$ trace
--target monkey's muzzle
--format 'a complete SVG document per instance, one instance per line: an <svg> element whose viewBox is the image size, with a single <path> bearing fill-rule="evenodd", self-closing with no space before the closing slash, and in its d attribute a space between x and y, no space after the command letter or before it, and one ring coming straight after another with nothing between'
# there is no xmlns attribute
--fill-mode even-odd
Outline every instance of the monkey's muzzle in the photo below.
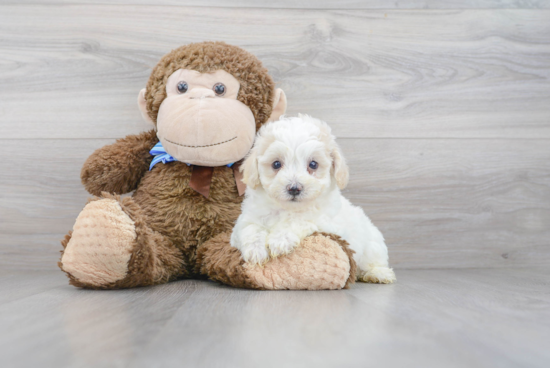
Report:
<svg viewBox="0 0 550 368"><path fill-rule="evenodd" d="M214 97L191 99L183 99L178 96L169 96L162 102L157 119L157 134L162 144L168 153L179 161L200 166L221 166L238 161L246 155L253 145L255 134L255 119L250 109L240 101L232 99Z"/></svg>

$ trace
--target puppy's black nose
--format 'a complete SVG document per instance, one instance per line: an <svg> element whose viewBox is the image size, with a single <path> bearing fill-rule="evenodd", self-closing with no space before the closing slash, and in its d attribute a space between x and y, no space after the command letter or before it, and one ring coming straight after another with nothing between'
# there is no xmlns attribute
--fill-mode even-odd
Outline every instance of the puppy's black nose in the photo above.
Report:
<svg viewBox="0 0 550 368"><path fill-rule="evenodd" d="M298 185L287 186L287 190L290 195L294 197L299 195L302 189L302 187Z"/></svg>

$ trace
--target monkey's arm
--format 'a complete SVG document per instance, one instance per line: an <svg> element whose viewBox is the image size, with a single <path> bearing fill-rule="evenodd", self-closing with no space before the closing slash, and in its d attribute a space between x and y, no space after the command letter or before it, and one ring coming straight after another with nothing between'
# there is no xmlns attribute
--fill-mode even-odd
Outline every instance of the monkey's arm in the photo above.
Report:
<svg viewBox="0 0 550 368"><path fill-rule="evenodd" d="M196 271L214 280L233 286L245 288L274 290L279 289L301 290L305 289L312 290L335 289L348 288L356 279L356 264L353 258L353 252L346 241L333 234L321 233L317 232L305 238L295 250L289 254L270 259L266 264L256 265L244 262L240 250L230 245L230 233L226 232L218 235L204 243L198 248L196 260Z"/></svg>
<svg viewBox="0 0 550 368"><path fill-rule="evenodd" d="M136 189L142 177L146 173L153 158L149 152L158 141L155 130L152 130L138 135L130 135L122 139L117 140L114 144L103 147L97 150L86 160L81 171L81 180L87 191L92 194L98 196L103 192L107 192L115 194L120 194L127 193Z"/></svg>

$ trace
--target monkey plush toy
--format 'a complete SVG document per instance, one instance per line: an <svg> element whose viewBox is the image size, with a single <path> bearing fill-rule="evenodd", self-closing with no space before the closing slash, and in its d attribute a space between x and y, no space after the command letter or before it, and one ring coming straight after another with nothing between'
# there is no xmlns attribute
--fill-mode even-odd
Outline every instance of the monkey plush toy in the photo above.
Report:
<svg viewBox="0 0 550 368"><path fill-rule="evenodd" d="M121 139L94 152L86 161L80 174L86 190L93 195L76 220L73 228L62 242L64 248L59 265L74 286L97 289L115 289L160 284L183 278L209 278L232 286L259 289L341 289L355 280L355 265L346 242L331 234L316 233L305 239L293 253L273 259L263 266L246 264L242 259L240 252L228 243L232 228L240 212L244 185L240 180L239 163L251 149L257 128L268 121L277 119L286 111L286 98L282 90L275 89L273 81L256 57L237 47L218 42L206 42L186 45L176 49L163 57L153 70L145 89L140 92L138 101L143 117L155 126L153 130ZM118 195L134 191L132 195L122 198Z"/></svg>

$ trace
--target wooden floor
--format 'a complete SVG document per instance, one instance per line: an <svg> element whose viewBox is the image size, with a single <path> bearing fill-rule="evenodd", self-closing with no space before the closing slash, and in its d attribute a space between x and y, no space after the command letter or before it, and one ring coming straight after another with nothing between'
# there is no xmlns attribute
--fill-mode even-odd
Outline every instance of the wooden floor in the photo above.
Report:
<svg viewBox="0 0 550 368"><path fill-rule="evenodd" d="M89 291L72 288L60 272L0 273L0 367L7 367L361 367L548 367L550 362L550 269L522 269L401 270L397 273L399 282L392 285L355 284L350 290L315 292L262 292L228 288L211 282L190 280L171 283L163 286L117 291Z"/></svg>
<svg viewBox="0 0 550 368"><path fill-rule="evenodd" d="M550 0L269 0L1 0L0 5L0 343L0 367L456 367L550 367ZM62 236L69 230L89 196L80 184L79 171L85 159L96 149L126 135L149 129L137 110L136 98L160 56L181 44L219 39L256 53L288 96L288 114L307 113L331 123L351 168L350 184L344 194L361 206L385 235L398 280L393 286L356 284L350 290L331 292L262 292L232 289L209 282L188 280L151 288L105 292L81 290L71 287L56 266Z"/></svg>

